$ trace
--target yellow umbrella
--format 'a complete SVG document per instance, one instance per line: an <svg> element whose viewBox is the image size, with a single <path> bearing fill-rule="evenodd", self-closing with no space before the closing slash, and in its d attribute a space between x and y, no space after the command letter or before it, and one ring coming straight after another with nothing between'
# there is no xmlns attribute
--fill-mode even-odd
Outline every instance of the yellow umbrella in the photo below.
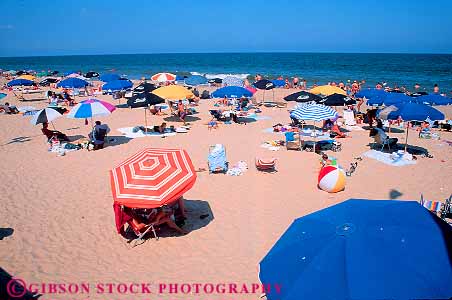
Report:
<svg viewBox="0 0 452 300"><path fill-rule="evenodd" d="M35 77L32 75L22 75L17 78L18 79L23 79L33 81L35 80Z"/></svg>
<svg viewBox="0 0 452 300"><path fill-rule="evenodd" d="M335 93L339 94L346 95L346 92L340 88L335 86L325 85L321 86L319 86L314 88L309 91L310 92L314 94L321 94L327 96L331 95Z"/></svg>
<svg viewBox="0 0 452 300"><path fill-rule="evenodd" d="M189 99L193 97L193 93L189 90L182 86L176 85L168 85L170 86L166 86L155 89L152 93L162 98L172 100L176 100Z"/></svg>

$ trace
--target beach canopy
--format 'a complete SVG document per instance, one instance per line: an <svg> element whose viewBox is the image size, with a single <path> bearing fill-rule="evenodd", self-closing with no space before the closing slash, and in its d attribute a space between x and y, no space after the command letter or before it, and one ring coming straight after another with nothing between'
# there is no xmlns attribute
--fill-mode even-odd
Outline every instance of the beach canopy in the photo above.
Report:
<svg viewBox="0 0 452 300"><path fill-rule="evenodd" d="M223 85L228 86L237 86L242 87L244 85L244 81L241 79L237 77L231 76L226 76L222 81Z"/></svg>
<svg viewBox="0 0 452 300"><path fill-rule="evenodd" d="M319 103L320 103L327 106L337 106L352 105L357 103L355 102L357 101L353 100L347 96L342 94L338 94L334 93L334 94L328 96L319 101Z"/></svg>
<svg viewBox="0 0 452 300"><path fill-rule="evenodd" d="M185 84L188 85L193 86L197 85L206 84L208 81L206 77L199 75L193 75L185 79Z"/></svg>
<svg viewBox="0 0 452 300"><path fill-rule="evenodd" d="M108 82L116 80L118 80L122 77L117 74L112 73L109 73L101 75L99 79L104 82Z"/></svg>
<svg viewBox="0 0 452 300"><path fill-rule="evenodd" d="M132 88L133 84L132 81L131 81L127 79L119 79L121 80L116 80L110 81L106 83L102 86L102 89L107 91L109 90L113 91L117 91L124 90Z"/></svg>
<svg viewBox="0 0 452 300"><path fill-rule="evenodd" d="M57 84L57 87L70 88L81 88L89 85L90 84L86 81L82 79L78 78L68 78L61 81Z"/></svg>
<svg viewBox="0 0 452 300"><path fill-rule="evenodd" d="M445 118L444 114L438 110L428 105L415 103L406 103L402 104L394 104L398 109L393 111L389 113L387 119L390 120L397 120L399 117L406 121L424 121L428 119L433 121L440 120L444 120Z"/></svg>
<svg viewBox="0 0 452 300"><path fill-rule="evenodd" d="M7 86L11 87L12 86L30 86L34 85L34 82L30 80L24 79L15 79L7 83Z"/></svg>
<svg viewBox="0 0 452 300"><path fill-rule="evenodd" d="M428 95L425 95L417 97L416 97L414 101L421 104L441 105L448 105L452 104L452 99L445 97L439 94L432 94Z"/></svg>
<svg viewBox="0 0 452 300"><path fill-rule="evenodd" d="M223 97L233 98L248 97L252 97L253 93L245 88L237 86L228 86L218 89L211 94L212 98L225 98Z"/></svg>
<svg viewBox="0 0 452 300"><path fill-rule="evenodd" d="M134 108L145 107L162 103L165 103L165 99L162 98L154 94L150 93L144 93L144 92L140 94L137 94L128 99L127 102L128 107Z"/></svg>
<svg viewBox="0 0 452 300"><path fill-rule="evenodd" d="M289 101L295 101L301 103L306 102L310 102L315 101L313 102L318 102L322 100L322 97L319 96L305 91L301 91L289 95L285 97L284 96L284 100Z"/></svg>
<svg viewBox="0 0 452 300"><path fill-rule="evenodd" d="M276 87L284 87L285 85L285 81L283 80L271 80L275 86Z"/></svg>
<svg viewBox="0 0 452 300"><path fill-rule="evenodd" d="M192 92L186 88L182 86L176 85L168 85L170 86L166 86L158 88L152 91L152 93L164 99L175 100L191 99L194 96Z"/></svg>
<svg viewBox="0 0 452 300"><path fill-rule="evenodd" d="M273 82L269 80L265 79L263 79L258 81L253 84L256 88L263 90L270 90L274 88L275 88L275 86Z"/></svg>
<svg viewBox="0 0 452 300"><path fill-rule="evenodd" d="M290 114L291 118L294 118L300 120L304 120L321 121L329 119L333 119L337 118L338 114L335 110L330 107L320 104L312 103L308 103L304 105L301 105Z"/></svg>
<svg viewBox="0 0 452 300"><path fill-rule="evenodd" d="M84 119L93 117L110 115L116 108L116 107L108 102L96 99L89 99L82 101L75 106L70 111L67 116L69 118L82 118Z"/></svg>
<svg viewBox="0 0 452 300"><path fill-rule="evenodd" d="M382 89L378 89L372 88L374 89L365 89L361 90L357 93L355 95L356 98L362 98L371 99L375 97L384 97L384 95L388 94Z"/></svg>
<svg viewBox="0 0 452 300"><path fill-rule="evenodd" d="M36 77L32 75L26 74L27 75L22 75L16 78L17 79L23 79L33 81L37 78Z"/></svg>
<svg viewBox="0 0 452 300"><path fill-rule="evenodd" d="M87 78L96 78L100 76L100 74L98 72L90 71L86 73L85 76Z"/></svg>
<svg viewBox="0 0 452 300"><path fill-rule="evenodd" d="M280 293L273 289L266 294L268 299L294 300L307 299L448 299L452 294L452 266L451 262L452 244L452 227L415 201L373 200L351 199L341 203L313 213L295 220L280 238L260 263L259 279L262 283L277 282L282 286Z"/></svg>
<svg viewBox="0 0 452 300"><path fill-rule="evenodd" d="M158 73L156 74L155 74L150 78L154 81L162 82L175 81L176 79L176 75L169 73Z"/></svg>
<svg viewBox="0 0 452 300"><path fill-rule="evenodd" d="M62 116L62 114L57 110L51 107L50 107L40 110L34 114L30 122L31 122L32 125L35 125L43 123L49 123L58 118Z"/></svg>
<svg viewBox="0 0 452 300"><path fill-rule="evenodd" d="M185 150L181 149L147 148L139 152L125 160L110 171L111 187L115 205L122 205L133 208L157 208L175 201L184 195L187 191L191 189L195 182L197 177L194 167L188 154Z"/></svg>
<svg viewBox="0 0 452 300"><path fill-rule="evenodd" d="M339 94L346 95L346 92L340 88L335 86L325 85L321 86L318 86L308 91L314 94L321 94L327 96L328 96L335 93Z"/></svg>
<svg viewBox="0 0 452 300"><path fill-rule="evenodd" d="M154 90L157 89L157 86L153 84L147 82L143 82L141 83L133 89L133 93L150 93Z"/></svg>

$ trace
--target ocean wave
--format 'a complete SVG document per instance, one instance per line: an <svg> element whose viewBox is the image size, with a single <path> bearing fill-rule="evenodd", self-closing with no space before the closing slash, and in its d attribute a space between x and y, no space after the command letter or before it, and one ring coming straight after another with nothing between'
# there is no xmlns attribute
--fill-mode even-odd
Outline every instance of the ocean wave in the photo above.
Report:
<svg viewBox="0 0 452 300"><path fill-rule="evenodd" d="M243 80L247 78L251 74L243 74L245 73L239 74L241 73L235 74L217 73L206 73L194 72L190 72L190 74L195 75L199 75L204 76L208 79L220 78L223 79L228 76L231 76L239 78Z"/></svg>

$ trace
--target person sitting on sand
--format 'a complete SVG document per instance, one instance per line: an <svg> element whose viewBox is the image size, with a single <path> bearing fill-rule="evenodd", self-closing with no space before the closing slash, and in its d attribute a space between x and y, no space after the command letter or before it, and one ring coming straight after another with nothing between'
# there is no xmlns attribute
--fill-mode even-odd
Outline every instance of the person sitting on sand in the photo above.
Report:
<svg viewBox="0 0 452 300"><path fill-rule="evenodd" d="M16 106L9 106L11 105L7 102L6 101L4 105L0 105L0 112L3 112L5 114L18 114L19 112Z"/></svg>
<svg viewBox="0 0 452 300"><path fill-rule="evenodd" d="M379 128L373 128L370 130L369 137L373 137L374 139L377 144L381 144L388 143L389 146L391 147L396 145L398 141L398 139L396 138L389 138L386 134L383 129Z"/></svg>
<svg viewBox="0 0 452 300"><path fill-rule="evenodd" d="M154 105L153 107L149 109L150 113L153 115L163 115L162 111L161 106L158 106Z"/></svg>
<svg viewBox="0 0 452 300"><path fill-rule="evenodd" d="M322 152L321 155L320 163L322 168L329 165L333 166L337 166L337 159L326 154L327 153Z"/></svg>
<svg viewBox="0 0 452 300"><path fill-rule="evenodd" d="M59 131L53 130L48 129L48 123L44 122L46 123L42 123L42 127L41 131L47 138L49 142L52 138L56 137L58 140L63 141L69 142L69 138L64 134Z"/></svg>
<svg viewBox="0 0 452 300"><path fill-rule="evenodd" d="M168 123L164 122L159 126L154 126L153 131L157 133L164 134L167 126L167 124Z"/></svg>
<svg viewBox="0 0 452 300"><path fill-rule="evenodd" d="M103 124L99 121L96 121L93 129L89 136L92 141L94 145L94 150L104 149L103 148L105 143L105 139L106 135L110 132L110 128L107 124Z"/></svg>
<svg viewBox="0 0 452 300"><path fill-rule="evenodd" d="M323 122L322 130L326 131L331 129L333 127L334 123L335 122L331 121L331 119L328 119Z"/></svg>
<svg viewBox="0 0 452 300"><path fill-rule="evenodd" d="M185 105L184 105L182 100L179 100L177 107L178 107L178 117L182 120L184 125L186 125L186 123L185 119L187 115L187 111Z"/></svg>
<svg viewBox="0 0 452 300"><path fill-rule="evenodd" d="M131 209L132 221L134 226L138 231L142 231L146 226L151 223L155 226L159 226L160 225L165 224L169 227L176 230L181 234L186 234L189 232L179 227L175 222L174 211L172 208L165 207L161 207L163 208L152 209L149 213L147 209Z"/></svg>
<svg viewBox="0 0 452 300"><path fill-rule="evenodd" d="M345 134L346 133L341 132L339 125L335 122L332 127L331 130L331 135L334 135L334 137L339 138L343 138L350 137Z"/></svg>

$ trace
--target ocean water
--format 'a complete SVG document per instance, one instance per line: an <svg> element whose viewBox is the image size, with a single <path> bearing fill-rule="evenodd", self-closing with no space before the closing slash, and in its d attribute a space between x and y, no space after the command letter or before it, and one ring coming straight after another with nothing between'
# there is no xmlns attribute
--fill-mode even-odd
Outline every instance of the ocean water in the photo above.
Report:
<svg viewBox="0 0 452 300"><path fill-rule="evenodd" d="M86 72L92 70L100 73L113 72L126 75L132 79L150 76L158 72L170 72L182 75L197 74L205 75L209 78L232 75L244 78L259 73L269 78L298 76L307 80L308 85L316 84L324 84L331 81L366 80L368 86L373 86L378 82L386 82L391 86L396 85L410 88L416 83L420 83L427 91L431 91L434 84L438 84L443 92L449 93L452 89L452 55L428 54L347 54L325 53L222 53L206 54L143 54L64 56L0 58L0 69L29 70L36 70L81 71Z"/></svg>

